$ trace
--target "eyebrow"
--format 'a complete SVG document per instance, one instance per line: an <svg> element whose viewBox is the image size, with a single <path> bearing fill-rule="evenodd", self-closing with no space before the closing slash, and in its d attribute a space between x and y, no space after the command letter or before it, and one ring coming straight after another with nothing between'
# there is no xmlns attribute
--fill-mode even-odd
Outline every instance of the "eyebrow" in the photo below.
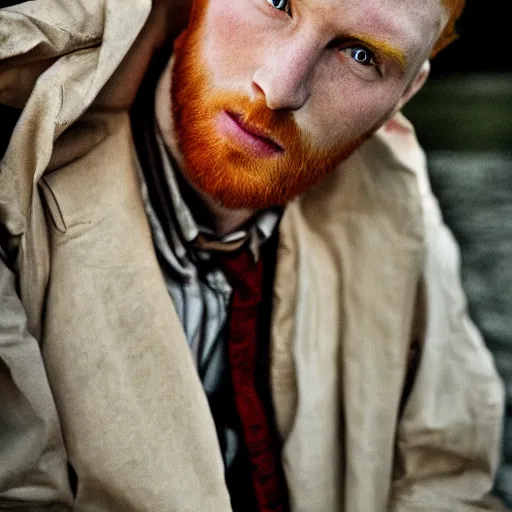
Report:
<svg viewBox="0 0 512 512"><path fill-rule="evenodd" d="M355 33L349 33L348 38L357 40L365 44L372 51L378 55L382 55L386 59L396 62L401 67L401 71L405 71L406 65L406 58L403 52L386 42L375 39L368 35Z"/></svg>

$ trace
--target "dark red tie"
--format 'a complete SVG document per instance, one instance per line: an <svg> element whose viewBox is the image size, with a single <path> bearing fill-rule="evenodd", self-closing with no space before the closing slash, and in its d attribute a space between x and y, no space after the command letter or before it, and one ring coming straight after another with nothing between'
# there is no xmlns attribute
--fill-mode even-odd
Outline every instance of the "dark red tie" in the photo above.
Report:
<svg viewBox="0 0 512 512"><path fill-rule="evenodd" d="M263 297L263 263L261 257L256 263L250 250L246 248L231 254L223 256L221 265L225 275L232 288L232 299L228 337L228 353L235 403L242 427L242 432L251 465L252 481L259 512L285 512L287 508L287 493L280 465L279 454L273 441L272 428L263 402L257 391L256 381L258 360L258 309Z"/></svg>

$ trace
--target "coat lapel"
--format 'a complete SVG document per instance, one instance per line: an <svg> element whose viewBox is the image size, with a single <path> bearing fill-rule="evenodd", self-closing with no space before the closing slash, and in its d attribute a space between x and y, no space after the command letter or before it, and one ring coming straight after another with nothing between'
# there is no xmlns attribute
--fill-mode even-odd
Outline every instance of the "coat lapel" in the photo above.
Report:
<svg viewBox="0 0 512 512"><path fill-rule="evenodd" d="M336 512L386 509L391 480L396 424L406 365L415 292L420 272L423 244L416 176L398 160L382 137L375 137L318 187L289 206L282 221L274 305L272 380L278 425L285 442L283 459L294 511Z"/></svg>
<svg viewBox="0 0 512 512"><path fill-rule="evenodd" d="M108 122L100 117L88 120L106 134L104 140L79 160L45 177L44 193L52 220L50 252L52 264L46 306L49 312L44 327L43 357L59 412L70 462L77 473L79 485L74 510L197 510L217 512L230 510L229 499L224 483L224 473L213 421L182 330L159 269L141 197L133 153L128 115L108 115Z"/></svg>

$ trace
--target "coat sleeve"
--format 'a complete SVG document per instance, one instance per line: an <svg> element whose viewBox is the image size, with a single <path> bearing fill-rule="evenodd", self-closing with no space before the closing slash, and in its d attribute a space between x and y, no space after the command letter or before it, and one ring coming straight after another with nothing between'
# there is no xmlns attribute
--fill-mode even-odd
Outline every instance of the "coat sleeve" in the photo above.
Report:
<svg viewBox="0 0 512 512"><path fill-rule="evenodd" d="M39 345L26 329L26 316L16 291L14 273L8 265L5 252L0 242L0 510L16 510L32 512L59 512L71 509L71 492L69 487L65 452L56 410L44 368ZM0 239L2 234L0 225Z"/></svg>
<svg viewBox="0 0 512 512"><path fill-rule="evenodd" d="M420 348L418 366L399 421L396 445L395 476L389 511L396 512L468 512L488 510L507 510L487 495L492 487L499 460L502 418L504 406L504 391L492 358L475 326L468 317L465 297L459 277L459 249L451 233L443 223L436 200L430 196L425 213L426 225L426 251L422 287L424 292L416 306L423 309L418 316L422 321L421 336L417 339Z"/></svg>

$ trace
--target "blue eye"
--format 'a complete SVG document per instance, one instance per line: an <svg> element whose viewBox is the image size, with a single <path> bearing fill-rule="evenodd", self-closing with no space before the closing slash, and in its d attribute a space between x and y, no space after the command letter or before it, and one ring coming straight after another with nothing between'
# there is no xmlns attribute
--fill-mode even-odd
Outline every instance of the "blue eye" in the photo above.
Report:
<svg viewBox="0 0 512 512"><path fill-rule="evenodd" d="M352 47L346 48L341 51L346 51L350 52L350 56L353 60L362 65L367 66L375 65L375 54L369 49L359 46Z"/></svg>
<svg viewBox="0 0 512 512"><path fill-rule="evenodd" d="M270 5L276 9L284 12L289 13L290 8L289 5L289 0L266 0Z"/></svg>

